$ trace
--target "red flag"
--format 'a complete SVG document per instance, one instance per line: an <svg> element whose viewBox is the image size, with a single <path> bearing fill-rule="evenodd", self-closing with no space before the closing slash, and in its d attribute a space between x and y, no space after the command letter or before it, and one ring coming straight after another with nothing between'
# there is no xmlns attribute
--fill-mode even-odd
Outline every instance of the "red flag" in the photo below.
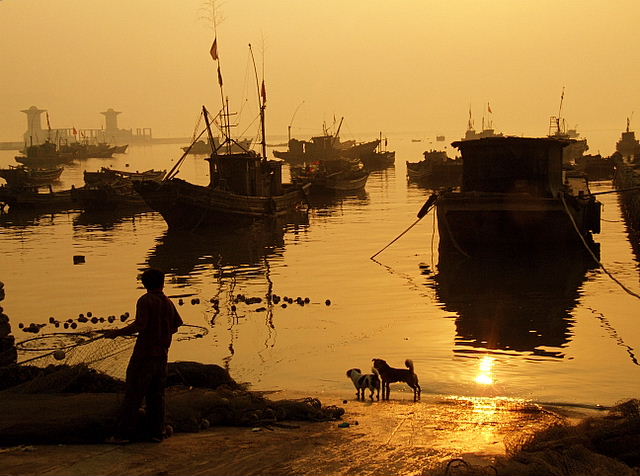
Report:
<svg viewBox="0 0 640 476"><path fill-rule="evenodd" d="M77 135L78 133L76 129L75 128L74 126L73 129L73 135Z"/></svg>
<svg viewBox="0 0 640 476"><path fill-rule="evenodd" d="M264 79L262 80L261 89L261 93L263 104L265 104L267 99L266 96L266 89Z"/></svg>
<svg viewBox="0 0 640 476"><path fill-rule="evenodd" d="M217 70L218 78L218 82L221 87L223 84L222 76L221 73L220 66L218 66Z"/></svg>
<svg viewBox="0 0 640 476"><path fill-rule="evenodd" d="M490 107L489 103L487 103L487 109L489 113L492 113L492 111Z"/></svg>
<svg viewBox="0 0 640 476"><path fill-rule="evenodd" d="M219 59L217 47L217 36L214 40L210 50L210 55L212 56L213 60L217 60Z"/></svg>

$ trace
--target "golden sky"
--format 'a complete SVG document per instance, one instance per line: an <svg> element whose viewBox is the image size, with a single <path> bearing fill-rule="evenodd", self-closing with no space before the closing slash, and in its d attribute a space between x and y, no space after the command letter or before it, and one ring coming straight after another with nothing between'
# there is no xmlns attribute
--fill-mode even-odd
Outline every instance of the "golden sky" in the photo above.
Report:
<svg viewBox="0 0 640 476"><path fill-rule="evenodd" d="M593 152L611 153L628 116L640 109L640 34L637 23L640 16L640 3L636 0L526 0L226 0L217 4L222 19L218 27L219 48L226 91L234 111L242 110L242 121L248 125L256 114L255 78L248 74L248 42L253 45L259 70L264 62L268 100L268 134L286 134L292 115L301 102L293 126L293 135L302 138L321 131L322 122L345 116L342 137L367 139L359 134L408 132L424 136L443 134L452 140L464 134L470 105L478 129L490 102L494 127L504 133L542 135L548 132L549 115L557 114L562 87L566 88L562 115L588 139ZM26 127L25 116L18 111L33 105L49 110L52 127L101 127L104 118L98 113L110 107L124 112L119 119L122 128L151 127L155 137L190 135L202 103L215 111L221 103L209 50L214 36L207 1L195 0L0 0L0 140L18 140Z"/></svg>

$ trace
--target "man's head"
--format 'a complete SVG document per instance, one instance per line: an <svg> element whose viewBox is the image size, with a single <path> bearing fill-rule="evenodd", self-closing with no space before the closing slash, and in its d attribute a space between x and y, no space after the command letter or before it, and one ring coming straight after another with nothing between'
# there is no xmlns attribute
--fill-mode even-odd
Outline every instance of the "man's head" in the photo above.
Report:
<svg viewBox="0 0 640 476"><path fill-rule="evenodd" d="M162 289L164 285L164 272L153 268L149 268L144 271L141 276L141 280L143 285L148 290Z"/></svg>

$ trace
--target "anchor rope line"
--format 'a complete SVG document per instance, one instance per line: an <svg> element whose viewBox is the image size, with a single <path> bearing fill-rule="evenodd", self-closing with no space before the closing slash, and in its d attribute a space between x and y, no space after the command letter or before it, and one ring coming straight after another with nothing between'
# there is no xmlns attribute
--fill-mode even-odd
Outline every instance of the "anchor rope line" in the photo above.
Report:
<svg viewBox="0 0 640 476"><path fill-rule="evenodd" d="M628 294L639 299L640 299L640 295L637 293L629 289L610 272L606 268L600 261L593 251L592 251L578 227L573 216L568 208L563 193L560 194L561 199L564 209L568 216L572 224L574 229L578 235L585 248L594 260L603 271L608 276L620 287Z"/></svg>
<svg viewBox="0 0 640 476"><path fill-rule="evenodd" d="M435 205L439 198L439 196L434 193L428 199L421 209L418 214L418 218L407 228L399 235L384 247L376 253L369 258L372 260L381 253L403 236L409 231L424 218Z"/></svg>

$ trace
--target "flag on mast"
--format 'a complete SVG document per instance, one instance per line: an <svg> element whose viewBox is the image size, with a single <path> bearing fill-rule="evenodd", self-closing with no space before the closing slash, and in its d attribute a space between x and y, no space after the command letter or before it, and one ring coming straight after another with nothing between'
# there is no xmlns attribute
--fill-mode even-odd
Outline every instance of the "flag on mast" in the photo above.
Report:
<svg viewBox="0 0 640 476"><path fill-rule="evenodd" d="M219 59L217 45L217 37L215 37L212 45L210 50L210 54L213 59L213 60L217 61Z"/></svg>
<svg viewBox="0 0 640 476"><path fill-rule="evenodd" d="M264 79L262 80L261 89L261 93L263 104L265 104L267 99L266 98L266 89Z"/></svg>
<svg viewBox="0 0 640 476"><path fill-rule="evenodd" d="M73 134L74 136L78 134L78 133L75 127L73 127Z"/></svg>
<svg viewBox="0 0 640 476"><path fill-rule="evenodd" d="M493 113L492 112L489 102L487 104L487 109L489 113Z"/></svg>

